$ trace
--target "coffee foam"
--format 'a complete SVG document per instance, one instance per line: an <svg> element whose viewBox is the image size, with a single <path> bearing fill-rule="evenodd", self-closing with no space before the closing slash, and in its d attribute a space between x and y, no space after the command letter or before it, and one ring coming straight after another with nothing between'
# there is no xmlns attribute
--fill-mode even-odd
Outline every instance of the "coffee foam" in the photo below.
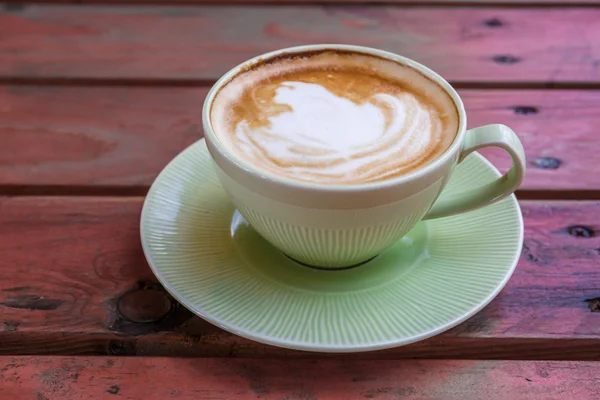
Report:
<svg viewBox="0 0 600 400"><path fill-rule="evenodd" d="M441 155L454 140L458 127L458 115L452 99L440 86L412 68L372 56L328 51L301 56L283 57L241 73L223 87L214 100L211 110L211 123L218 139L238 156L257 168L292 179L327 184L353 184L385 180L405 174L421 167Z"/></svg>

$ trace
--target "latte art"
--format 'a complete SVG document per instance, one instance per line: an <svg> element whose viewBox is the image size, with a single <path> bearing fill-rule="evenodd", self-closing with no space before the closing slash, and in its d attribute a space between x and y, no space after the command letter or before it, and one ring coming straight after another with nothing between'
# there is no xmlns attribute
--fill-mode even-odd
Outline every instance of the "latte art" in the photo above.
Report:
<svg viewBox="0 0 600 400"><path fill-rule="evenodd" d="M309 181L346 183L358 181L375 181L400 173L428 155L432 142L438 140L440 133L440 124L436 122L412 94L404 93L397 96L386 94L376 94L365 103L357 104L343 97L339 97L318 84L299 82L283 82L276 90L273 104L253 104L260 112L270 116L266 124L254 128L248 120L239 121L235 129L235 135L240 151L253 165L278 172L291 178ZM277 110L285 106L284 112Z"/></svg>
<svg viewBox="0 0 600 400"><path fill-rule="evenodd" d="M311 57L303 68L279 69L274 76L253 75L249 72L239 76L250 75L238 85L229 83L215 99L216 111L211 114L216 131L225 133L219 136L236 154L254 167L290 179L327 184L350 184L380 181L405 174L418 168L436 158L448 148L455 135L457 118L451 100L447 99L452 108L439 107L437 103L405 83L390 78L358 63L339 68L340 62L333 68L319 68L311 63Z"/></svg>

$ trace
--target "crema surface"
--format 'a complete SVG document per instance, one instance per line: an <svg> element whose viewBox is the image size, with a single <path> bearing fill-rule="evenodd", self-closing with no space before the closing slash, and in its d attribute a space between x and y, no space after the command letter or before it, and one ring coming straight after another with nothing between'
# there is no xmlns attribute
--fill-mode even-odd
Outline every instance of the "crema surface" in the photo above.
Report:
<svg viewBox="0 0 600 400"><path fill-rule="evenodd" d="M372 56L328 51L291 57L282 57L241 73L224 86L216 96L211 109L211 124L219 140L239 157L258 169L291 179L326 184L355 184L380 181L403 175L420 168L438 157L450 146L456 135L458 127L458 113L450 96L438 85L412 68Z"/></svg>

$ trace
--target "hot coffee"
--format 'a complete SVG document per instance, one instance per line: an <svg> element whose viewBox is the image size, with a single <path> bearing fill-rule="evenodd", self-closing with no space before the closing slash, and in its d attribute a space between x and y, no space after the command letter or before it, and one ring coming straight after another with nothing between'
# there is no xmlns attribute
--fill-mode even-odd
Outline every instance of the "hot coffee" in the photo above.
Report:
<svg viewBox="0 0 600 400"><path fill-rule="evenodd" d="M391 179L419 169L442 155L450 146L457 134L459 123L458 111L450 95L436 83L415 69L386 59L360 53L330 50L323 50L288 56L284 55L258 64L238 74L218 92L211 107L210 120L218 139L237 156L256 168L285 178L322 184L360 184Z"/></svg>

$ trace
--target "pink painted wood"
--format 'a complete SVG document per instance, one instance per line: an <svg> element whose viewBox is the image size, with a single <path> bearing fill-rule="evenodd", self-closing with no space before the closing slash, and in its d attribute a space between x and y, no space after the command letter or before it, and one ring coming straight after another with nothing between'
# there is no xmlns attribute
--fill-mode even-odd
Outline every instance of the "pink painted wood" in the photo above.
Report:
<svg viewBox="0 0 600 400"><path fill-rule="evenodd" d="M597 374L600 364L593 362L514 362L492 361L355 361L231 359L122 358L110 357L1 357L0 362L0 376L3 382L0 391L1 398L72 399L128 398L173 399L319 399L471 399L504 400L509 398L520 399L565 399L582 400L595 398L600 386L600 379Z"/></svg>
<svg viewBox="0 0 600 400"><path fill-rule="evenodd" d="M0 190L17 187L19 193L37 187L37 192L45 193L49 190L68 192L95 191L108 188L114 193L121 191L143 195L158 172L185 147L202 137L200 109L207 91L207 87L72 87L9 85L0 88L0 173ZM595 130L600 123L600 91L552 90L541 91L525 90L459 90L467 109L469 128L497 122L513 127L523 142L528 159L528 170L522 190L600 190L599 166L592 161L600 151L600 141L596 140ZM501 149L484 152L503 172L510 166L510 159ZM548 159L556 161L548 168L541 168Z"/></svg>
<svg viewBox="0 0 600 400"><path fill-rule="evenodd" d="M600 75L594 55L600 51L600 23L600 8L558 8L510 9L496 8L356 6L351 7L297 6L126 7L106 6L83 7L38 5L0 11L0 75L3 79L20 78L48 78L70 80L77 78L147 80L192 80L213 81L237 63L264 52L290 46L311 43L347 43L382 48L416 59L453 81L470 82L598 82Z"/></svg>
<svg viewBox="0 0 600 400"><path fill-rule="evenodd" d="M186 356L316 357L314 354L283 350L253 342L225 332L192 315L171 299L156 285L142 253L139 241L139 215L143 198L81 197L19 197L1 198L0 251L0 354L108 354ZM453 330L410 346L353 356L365 358L446 358L600 359L600 314L589 311L598 309L599 287L600 237L593 234L600 231L600 202L522 202L526 229L523 256L509 284L488 307ZM126 307L117 308L117 300L127 297Z"/></svg>

